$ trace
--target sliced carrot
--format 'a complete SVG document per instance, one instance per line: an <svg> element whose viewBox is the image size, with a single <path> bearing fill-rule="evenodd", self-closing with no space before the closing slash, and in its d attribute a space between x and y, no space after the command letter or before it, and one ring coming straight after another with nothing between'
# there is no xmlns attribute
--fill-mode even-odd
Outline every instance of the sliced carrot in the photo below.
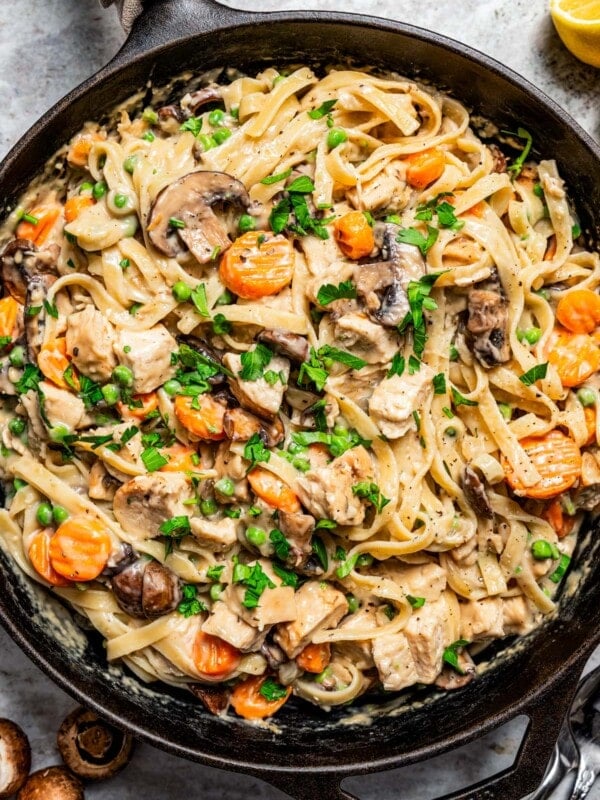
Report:
<svg viewBox="0 0 600 800"><path fill-rule="evenodd" d="M193 648L193 659L197 670L208 677L224 679L236 669L241 660L241 654L239 650L229 643L218 637L200 631L195 638Z"/></svg>
<svg viewBox="0 0 600 800"><path fill-rule="evenodd" d="M106 564L112 548L111 538L105 526L97 520L90 518L84 514L72 516L60 525L50 540L49 549L50 563L54 570L61 575L71 580L81 582L92 580L99 576Z"/></svg>
<svg viewBox="0 0 600 800"><path fill-rule="evenodd" d="M278 293L291 282L294 271L294 252L291 242L284 236L258 231L250 231L237 238L223 256L220 263L220 278L228 289L244 299L257 299Z"/></svg>
<svg viewBox="0 0 600 800"><path fill-rule="evenodd" d="M41 244L47 239L55 224L62 210L60 206L41 206L31 209L27 214L38 221L32 222L26 220L22 220L17 227L16 234L18 238L25 239L30 241L37 245Z"/></svg>
<svg viewBox="0 0 600 800"><path fill-rule="evenodd" d="M573 333L557 325L550 336L546 350L548 361L555 366L563 386L569 388L578 386L600 369L600 349L591 337L586 334Z"/></svg>
<svg viewBox="0 0 600 800"><path fill-rule="evenodd" d="M560 300L556 309L556 317L563 327L574 333L592 333L600 324L600 295L588 289L577 289L567 292Z"/></svg>
<svg viewBox="0 0 600 800"><path fill-rule="evenodd" d="M331 659L331 647L329 643L315 644L310 642L296 658L296 662L299 668L307 672L318 674L322 672L328 665Z"/></svg>
<svg viewBox="0 0 600 800"><path fill-rule="evenodd" d="M291 687L287 687L283 696L272 701L260 693L261 688L268 678L264 676L253 676L237 684L231 694L231 704L238 715L246 719L262 719L273 715L282 707L289 698L292 691Z"/></svg>
<svg viewBox="0 0 600 800"><path fill-rule="evenodd" d="M198 457L195 448L180 443L176 443L169 447L161 449L161 454L169 458L169 462L158 471L171 472L186 472L200 469L199 463L195 463L195 456Z"/></svg>
<svg viewBox="0 0 600 800"><path fill-rule="evenodd" d="M575 518L565 514L560 499L556 498L546 505L541 515L552 527L559 538L563 538L570 533L574 526Z"/></svg>
<svg viewBox="0 0 600 800"><path fill-rule="evenodd" d="M345 214L335 221L333 227L334 237L343 253L347 257L355 260L368 256L374 248L374 237L372 229L364 213L360 211L352 211Z"/></svg>
<svg viewBox="0 0 600 800"><path fill-rule="evenodd" d="M486 209L486 204L484 201L480 201L462 213L470 214L479 218L481 218L484 216Z"/></svg>
<svg viewBox="0 0 600 800"><path fill-rule="evenodd" d="M118 401L117 408L122 418L126 420L144 420L147 416L158 408L158 397L155 391L144 394L132 395L132 405Z"/></svg>
<svg viewBox="0 0 600 800"><path fill-rule="evenodd" d="M501 456L507 482L517 495L542 500L552 498L570 489L580 477L582 462L580 450L574 441L557 428L540 437L525 437L519 441L540 475L540 481L532 486L525 486L515 474L506 458Z"/></svg>
<svg viewBox="0 0 600 800"><path fill-rule="evenodd" d="M280 510L291 513L300 511L300 503L296 495L289 486L278 477L271 472L261 467L257 466L249 472L247 477L251 487L255 494L270 505Z"/></svg>
<svg viewBox="0 0 600 800"><path fill-rule="evenodd" d="M75 220L85 208L89 207L95 204L95 200L91 197L86 195L77 195L68 199L65 204L64 210L64 214L66 222L69 223Z"/></svg>
<svg viewBox="0 0 600 800"><path fill-rule="evenodd" d="M409 155L405 160L408 164L406 178L409 185L415 188L424 189L439 178L443 173L445 165L445 157L443 151L433 147L433 149Z"/></svg>
<svg viewBox="0 0 600 800"><path fill-rule="evenodd" d="M12 337L16 326L20 305L11 295L0 299L0 336L5 337Z"/></svg>
<svg viewBox="0 0 600 800"><path fill-rule="evenodd" d="M66 341L65 337L60 337L46 344L41 350L38 357L38 367L46 378L61 388L69 390L73 388L65 381L64 374L71 364L66 355ZM73 383L78 390L79 388L79 380L73 367L72 376Z"/></svg>
<svg viewBox="0 0 600 800"><path fill-rule="evenodd" d="M57 572L50 563L49 550L50 537L55 532L50 528L46 528L35 533L31 541L28 552L29 559L36 572L45 580L53 586L64 587L71 585L71 582Z"/></svg>
<svg viewBox="0 0 600 800"><path fill-rule="evenodd" d="M70 145L67 155L67 159L73 166L83 167L87 166L89 154L94 143L104 138L99 133L84 133L76 136Z"/></svg>
<svg viewBox="0 0 600 800"><path fill-rule="evenodd" d="M596 409L592 406L586 406L584 409L584 414L588 436L583 446L590 446L596 442Z"/></svg>
<svg viewBox="0 0 600 800"><path fill-rule="evenodd" d="M224 419L226 410L225 406L215 400L209 395L201 395L196 398L178 395L175 400L175 414L180 423L191 433L198 438L210 441L218 441L225 438ZM198 409L192 407L197 399Z"/></svg>

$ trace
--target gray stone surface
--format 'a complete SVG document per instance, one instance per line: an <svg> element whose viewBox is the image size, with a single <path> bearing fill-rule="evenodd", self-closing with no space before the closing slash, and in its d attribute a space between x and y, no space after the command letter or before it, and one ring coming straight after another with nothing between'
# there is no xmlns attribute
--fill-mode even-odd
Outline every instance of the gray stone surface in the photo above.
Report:
<svg viewBox="0 0 600 800"><path fill-rule="evenodd" d="M311 0L305 2L261 0L260 10L303 8L337 9L374 14L391 19L400 19L447 34L501 60L535 83L572 114L593 136L600 140L600 71L581 65L561 46L546 12L546 0L460 0L427 4L420 0ZM50 105L102 65L116 52L124 38L112 11L102 11L94 0L1 0L0 15L0 155L4 154ZM210 800L275 800L285 795L256 780L193 765L142 745L127 771L107 783L86 789L89 800L168 800L182 798ZM346 787L365 800L425 800L507 767L512 761L525 725L521 718L474 744L439 759L400 771L348 781ZM57 726L74 703L25 658L4 632L0 631L0 714L20 722L30 735L36 768L58 762L54 739ZM256 8L255 0L240 0L236 7ZM600 791L589 796L599 798Z"/></svg>

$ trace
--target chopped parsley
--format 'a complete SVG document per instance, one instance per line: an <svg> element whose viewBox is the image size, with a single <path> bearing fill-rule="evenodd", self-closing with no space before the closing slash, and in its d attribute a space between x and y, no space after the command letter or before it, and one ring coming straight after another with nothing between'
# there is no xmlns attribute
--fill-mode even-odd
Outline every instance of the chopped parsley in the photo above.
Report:
<svg viewBox="0 0 600 800"><path fill-rule="evenodd" d="M302 236L312 233L323 239L329 238L329 234L324 226L328 220L319 219L311 216L305 195L313 193L315 188L313 181L307 176L302 175L295 179L287 188L287 196L283 197L272 209L269 219L269 223L274 233L278 234L283 232L286 228L290 231Z"/></svg>
<svg viewBox="0 0 600 800"><path fill-rule="evenodd" d="M451 387L452 402L456 408L462 405L471 407L478 406L478 402L467 398L464 396L457 390L453 387Z"/></svg>
<svg viewBox="0 0 600 800"><path fill-rule="evenodd" d="M356 287L350 279L342 282L336 286L332 284L325 284L320 287L317 294L317 301L322 306L327 305L336 300L343 299L355 299L357 295Z"/></svg>
<svg viewBox="0 0 600 800"><path fill-rule="evenodd" d="M312 546L312 552L314 553L322 568L325 572L327 571L329 562L328 557L327 550L321 537L317 535L318 536L313 536L311 544Z"/></svg>
<svg viewBox="0 0 600 800"><path fill-rule="evenodd" d="M352 487L352 493L359 498L367 500L370 503L375 507L378 513L381 513L390 500L384 496L376 483L366 481L362 481Z"/></svg>
<svg viewBox="0 0 600 800"><path fill-rule="evenodd" d="M307 113L310 118L316 120L320 119L330 113L337 102L337 99L331 99L323 102L318 108L310 110Z"/></svg>
<svg viewBox="0 0 600 800"><path fill-rule="evenodd" d="M257 433L254 433L247 442L244 447L244 458L251 462L251 467L260 462L268 462L270 459L271 453L265 446L263 441Z"/></svg>
<svg viewBox="0 0 600 800"><path fill-rule="evenodd" d="M445 373L438 373L433 377L432 381L434 390L434 394L438 395L442 395L446 394L447 389L446 384L446 380Z"/></svg>
<svg viewBox="0 0 600 800"><path fill-rule="evenodd" d="M259 563L252 566L240 564L235 558L234 560L233 583L239 583L246 588L245 594L241 604L246 608L251 609L259 606L259 600L263 592L268 588L275 588L275 585L265 573Z"/></svg>
<svg viewBox="0 0 600 800"><path fill-rule="evenodd" d="M225 568L225 565L213 565L207 570L206 574L209 579L213 581L218 582Z"/></svg>
<svg viewBox="0 0 600 800"><path fill-rule="evenodd" d="M47 300L43 300L43 306L46 312L53 318L58 319L59 315L58 309L55 303L53 301L52 303Z"/></svg>
<svg viewBox="0 0 600 800"><path fill-rule="evenodd" d="M430 295L433 287L442 273L425 274L419 281L410 281L407 288L407 293L410 310L398 327L398 331L401 335L411 328L413 336L413 348L416 355L420 358L423 353L427 339L426 326L424 312L436 310L438 305Z"/></svg>
<svg viewBox="0 0 600 800"><path fill-rule="evenodd" d="M183 123L180 127L180 131L187 131L192 132L195 137L197 137L201 131L203 122L202 117L198 117L192 116Z"/></svg>
<svg viewBox="0 0 600 800"><path fill-rule="evenodd" d="M266 185L271 185L281 181L286 180L290 176L292 172L291 167L283 172L263 178L259 183Z"/></svg>
<svg viewBox="0 0 600 800"><path fill-rule="evenodd" d="M453 668L457 672L460 674L464 674L458 663L458 650L469 644L468 640L459 639L444 649L442 658L444 662Z"/></svg>
<svg viewBox="0 0 600 800"><path fill-rule="evenodd" d="M354 429L346 429L338 433L321 431L304 431L293 433L292 438L295 444L303 446L318 443L326 445L333 457L339 457L348 450L354 447L362 445L367 448L371 446L371 441L363 439Z"/></svg>
<svg viewBox="0 0 600 800"><path fill-rule="evenodd" d="M187 618L198 614L207 610L206 605L197 598L197 587L192 584L184 584L182 587L182 592L183 598L177 608L178 612Z"/></svg>
<svg viewBox="0 0 600 800"><path fill-rule="evenodd" d="M283 586L290 586L296 589L299 583L299 576L294 572L283 567L275 562L272 565L274 573L281 579Z"/></svg>
<svg viewBox="0 0 600 800"><path fill-rule="evenodd" d="M433 226L427 225L427 236L424 236L418 229L411 227L401 229L398 233L396 238L397 242L412 245L418 247L424 257L437 240L439 234L439 230Z"/></svg>
<svg viewBox="0 0 600 800"><path fill-rule="evenodd" d="M464 227L464 221L458 220L455 214L453 206L447 201L442 198L454 195L449 192L445 192L438 195L433 199L424 204L420 204L417 208L416 219L422 221L431 221L434 214L437 215L438 223L441 228L447 228L456 232L460 230ZM441 198L443 202L439 202Z"/></svg>
<svg viewBox="0 0 600 800"><path fill-rule="evenodd" d="M141 454L141 458L147 471L150 472L154 472L167 464L169 460L168 458L161 454L155 446L150 446L143 450Z"/></svg>
<svg viewBox="0 0 600 800"><path fill-rule="evenodd" d="M531 134L526 129L519 127L516 132L506 131L501 131L504 133L525 140L525 144L521 153L508 168L508 170L513 178L518 177L522 170L524 164L531 150L533 140Z"/></svg>
<svg viewBox="0 0 600 800"><path fill-rule="evenodd" d="M424 597L416 597L411 595L407 595L406 598L409 603L413 609L417 609L422 607L426 601Z"/></svg>
<svg viewBox="0 0 600 800"><path fill-rule="evenodd" d="M544 379L547 373L548 362L536 365L525 373L519 376L519 380L526 386L532 386L537 380Z"/></svg>
<svg viewBox="0 0 600 800"><path fill-rule="evenodd" d="M396 375L400 376L404 373L405 367L405 359L403 355L397 352L393 357L390 367L386 375L388 379Z"/></svg>
<svg viewBox="0 0 600 800"><path fill-rule="evenodd" d="M269 364L273 356L273 351L259 342L254 349L247 351L241 354L240 358L242 366L239 376L242 380L249 381L256 381L263 376L265 367Z"/></svg>
<svg viewBox="0 0 600 800"><path fill-rule="evenodd" d="M269 702L275 702L287 696L289 692L289 689L281 685L273 677L268 677L262 684L258 692Z"/></svg>
<svg viewBox="0 0 600 800"><path fill-rule="evenodd" d="M317 350L311 347L309 360L302 363L297 381L301 384L308 382L313 382L318 391L322 391L329 375L328 371L334 362L340 363L352 369L358 370L366 366L367 362L360 358L346 351L328 345L324 345Z"/></svg>
<svg viewBox="0 0 600 800"><path fill-rule="evenodd" d="M279 560L284 561L288 558L291 549L291 545L282 532L278 529L272 529L269 534L269 541L273 544L275 555Z"/></svg>
<svg viewBox="0 0 600 800"><path fill-rule="evenodd" d="M199 315L205 317L210 317L210 313L208 307L206 291L206 287L204 283L200 283L192 292L190 298Z"/></svg>
<svg viewBox="0 0 600 800"><path fill-rule="evenodd" d="M569 566L571 560L569 556L565 554L562 554L558 565L553 573L548 578L554 583L559 583L564 576Z"/></svg>
<svg viewBox="0 0 600 800"><path fill-rule="evenodd" d="M337 523L333 520L327 519L321 519L316 522L315 529L334 529L337 527Z"/></svg>
<svg viewBox="0 0 600 800"><path fill-rule="evenodd" d="M22 375L19 380L15 383L15 389L18 394L23 394L31 390L38 391L39 384L43 379L44 377L38 367L32 364L26 364Z"/></svg>

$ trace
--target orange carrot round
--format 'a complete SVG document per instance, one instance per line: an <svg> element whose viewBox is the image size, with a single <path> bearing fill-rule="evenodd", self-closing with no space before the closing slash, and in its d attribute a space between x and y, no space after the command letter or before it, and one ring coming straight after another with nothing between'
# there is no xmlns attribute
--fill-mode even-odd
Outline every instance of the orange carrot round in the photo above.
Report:
<svg viewBox="0 0 600 800"><path fill-rule="evenodd" d="M556 310L556 316L561 325L568 330L575 333L592 333L600 324L600 295L588 289L574 289L565 294L558 303Z"/></svg>
<svg viewBox="0 0 600 800"><path fill-rule="evenodd" d="M236 669L241 660L241 653L234 646L220 638L200 631L194 640L193 657L195 665L199 672L214 679L218 678L224 679Z"/></svg>
<svg viewBox="0 0 600 800"><path fill-rule="evenodd" d="M0 299L0 336L5 337L12 337L16 326L20 304L10 295Z"/></svg>
<svg viewBox="0 0 600 800"><path fill-rule="evenodd" d="M100 521L90 518L84 514L72 516L60 525L50 540L49 551L50 563L54 570L61 575L73 581L83 582L92 580L99 576L106 564L112 548L111 538L105 527Z"/></svg>
<svg viewBox="0 0 600 800"><path fill-rule="evenodd" d="M144 420L152 412L158 408L158 397L155 391L149 393L134 395L132 398L133 403L131 407L126 403L118 401L117 408L121 417L126 420ZM140 402L142 405L135 405Z"/></svg>
<svg viewBox="0 0 600 800"><path fill-rule="evenodd" d="M300 503L296 495L289 486L278 477L271 472L257 465L249 472L247 477L251 487L255 494L270 505L280 510L292 513L300 511Z"/></svg>
<svg viewBox="0 0 600 800"><path fill-rule="evenodd" d="M175 398L175 414L180 423L192 434L201 439L211 441L218 441L225 438L224 419L226 410L225 406L215 400L209 395L199 395L197 399L197 409L192 406L196 398L179 395Z"/></svg>
<svg viewBox="0 0 600 800"><path fill-rule="evenodd" d="M66 355L66 341L65 337L60 337L47 343L41 350L38 356L38 366L45 377L59 387L67 390L71 389L64 377L64 373L70 367L70 362ZM75 386L79 389L79 381L73 368L72 380Z"/></svg>
<svg viewBox="0 0 600 800"><path fill-rule="evenodd" d="M596 408L593 406L586 406L584 409L584 415L588 437L585 442L584 446L590 446L596 442Z"/></svg>
<svg viewBox="0 0 600 800"><path fill-rule="evenodd" d="M374 248L374 238L372 229L365 215L360 211L352 211L345 214L334 222L333 228L334 236L340 248L346 257L355 260L368 256Z"/></svg>
<svg viewBox="0 0 600 800"><path fill-rule="evenodd" d="M555 327L549 339L546 351L549 362L555 366L563 386L569 388L578 386L600 369L600 349L589 335L571 332L561 327Z"/></svg>
<svg viewBox="0 0 600 800"><path fill-rule="evenodd" d="M565 514L561 503L559 499L554 499L546 505L541 515L552 527L559 538L563 538L570 533L573 528L575 520L574 516L569 516Z"/></svg>
<svg viewBox="0 0 600 800"><path fill-rule="evenodd" d="M196 449L181 443L176 443L171 446L166 448L161 448L161 454L169 458L169 462L158 471L169 472L183 472L192 471L200 469L199 463L195 463Z"/></svg>
<svg viewBox="0 0 600 800"><path fill-rule="evenodd" d="M66 222L69 223L75 220L85 208L90 207L96 203L92 197L85 195L75 195L66 201L64 209L64 214Z"/></svg>
<svg viewBox="0 0 600 800"><path fill-rule="evenodd" d="M96 141L100 141L103 137L99 134L95 132L78 134L71 143L67 155L67 159L73 166L83 167L87 166L88 159L92 146Z"/></svg>
<svg viewBox="0 0 600 800"><path fill-rule="evenodd" d="M442 175L445 165L445 159L443 151L433 147L433 149L409 155L405 160L408 164L407 168L406 177L408 184L415 188L424 189L435 181Z"/></svg>
<svg viewBox="0 0 600 800"><path fill-rule="evenodd" d="M61 212L61 207L57 206L41 206L31 209L27 214L36 220L36 222L22 220L17 227L16 234L18 238L25 239L30 241L37 245L41 244L47 239L55 224Z"/></svg>
<svg viewBox="0 0 600 800"><path fill-rule="evenodd" d="M231 704L238 715L246 719L262 719L273 715L284 705L291 695L291 687L287 687L284 695L278 699L270 700L259 692L266 680L267 676L253 676L237 684L233 690L231 697Z"/></svg>
<svg viewBox="0 0 600 800"><path fill-rule="evenodd" d="M573 440L558 429L554 429L543 436L537 437L525 437L519 441L540 475L540 480L532 486L525 486L515 474L504 455L502 460L507 482L517 495L541 500L553 498L563 493L573 486L580 476L582 461L579 448Z"/></svg>
<svg viewBox="0 0 600 800"><path fill-rule="evenodd" d="M331 659L331 647L329 643L323 643L319 644L309 643L296 658L296 662L299 668L307 672L317 674L321 673L328 665Z"/></svg>
<svg viewBox="0 0 600 800"><path fill-rule="evenodd" d="M291 282L294 271L294 251L291 243L285 236L259 231L250 231L237 238L222 257L219 269L221 280L230 291L245 299L257 299L278 293Z"/></svg>
<svg viewBox="0 0 600 800"><path fill-rule="evenodd" d="M49 550L50 538L54 532L52 528L47 528L37 531L34 535L31 541L28 551L28 556L31 563L37 573L45 580L53 586L64 587L71 585L71 582L57 572L50 563Z"/></svg>

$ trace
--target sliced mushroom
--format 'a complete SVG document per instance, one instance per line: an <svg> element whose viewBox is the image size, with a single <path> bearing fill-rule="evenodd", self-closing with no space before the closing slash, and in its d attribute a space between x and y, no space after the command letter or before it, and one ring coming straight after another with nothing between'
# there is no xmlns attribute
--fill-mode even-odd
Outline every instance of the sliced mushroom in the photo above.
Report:
<svg viewBox="0 0 600 800"><path fill-rule="evenodd" d="M221 172L197 171L187 175L164 188L155 199L147 221L147 227L150 238L157 250L170 257L175 257L189 250L202 265L213 259L216 248L220 253L231 245L226 227L213 211L213 207L237 206L245 209L250 206L250 198L243 184L230 175ZM171 225L173 220L177 220L176 226Z"/></svg>
<svg viewBox="0 0 600 800"><path fill-rule="evenodd" d="M138 559L137 555L129 543L122 543L116 553L111 554L102 573L103 577L108 577L112 578L133 564Z"/></svg>
<svg viewBox="0 0 600 800"><path fill-rule="evenodd" d="M508 317L508 305L499 281L496 276L483 284L479 284L482 288L470 290L468 297L468 314L466 328L468 342L475 356L484 367L492 367L510 360L511 356L511 350L509 340Z"/></svg>
<svg viewBox="0 0 600 800"><path fill-rule="evenodd" d="M229 700L229 690L217 686L213 686L201 684L188 684L188 688L195 697L200 700L206 709L213 715L218 715L224 712L227 707Z"/></svg>
<svg viewBox="0 0 600 800"><path fill-rule="evenodd" d="M302 513L280 511L278 518L278 526L288 541L291 546L289 555L286 560L289 565L297 568L305 566L312 553L311 537L315 527L315 520L311 515Z"/></svg>
<svg viewBox="0 0 600 800"><path fill-rule="evenodd" d="M45 304L49 287L56 280L55 276L47 274L39 274L31 277L28 282L26 296L25 321L25 335L27 346L27 355L30 362L36 363L44 340L47 313Z"/></svg>
<svg viewBox="0 0 600 800"><path fill-rule="evenodd" d="M9 798L22 787L26 780L31 766L31 751L28 739L23 730L13 721L4 718L0 720L0 799Z"/></svg>
<svg viewBox="0 0 600 800"><path fill-rule="evenodd" d="M84 800L84 789L80 780L63 767L53 766L33 772L17 794L17 800Z"/></svg>
<svg viewBox="0 0 600 800"><path fill-rule="evenodd" d="M463 687L472 681L476 674L476 667L471 657L468 652L463 651L457 655L458 665L460 672L448 666L444 668L435 681L435 685L439 688L449 691L455 690Z"/></svg>
<svg viewBox="0 0 600 800"><path fill-rule="evenodd" d="M21 239L13 239L6 246L0 257L2 281L4 287L11 295L23 305L26 301L28 284L35 275L56 275L56 260L60 251L57 245L52 245L41 252L32 241Z"/></svg>
<svg viewBox="0 0 600 800"><path fill-rule="evenodd" d="M467 500L475 512L479 515L487 519L493 519L494 513L486 493L485 486L478 474L468 464L463 471L462 486Z"/></svg>
<svg viewBox="0 0 600 800"><path fill-rule="evenodd" d="M305 337L287 331L283 329L273 329L269 330L263 330L257 337L259 341L269 346L271 349L297 363L302 363L308 360L309 354L309 344Z"/></svg>
<svg viewBox="0 0 600 800"><path fill-rule="evenodd" d="M188 99L186 105L194 114L198 111L198 109L212 102L217 102L222 100L222 93L220 87L216 85L209 85L198 90L190 94Z"/></svg>
<svg viewBox="0 0 600 800"><path fill-rule="evenodd" d="M496 173L503 173L507 171L508 158L507 158L498 145L493 143L487 146L493 158L493 166L492 171Z"/></svg>
<svg viewBox="0 0 600 800"><path fill-rule="evenodd" d="M227 438L233 441L248 441L255 434L259 435L267 447L274 447L282 441L285 435L283 424L278 417L272 422L268 422L257 417L252 413L241 408L228 408L224 418L224 428Z"/></svg>
<svg viewBox="0 0 600 800"><path fill-rule="evenodd" d="M175 609L181 600L181 590L178 577L167 567L156 561L151 561L143 558L137 560L112 578L112 587L117 603L121 609L131 616L144 619L152 619L169 613Z"/></svg>
<svg viewBox="0 0 600 800"><path fill-rule="evenodd" d="M277 669L288 660L288 658L282 649L275 643L267 639L261 646L260 652L267 660L269 667L273 670Z"/></svg>
<svg viewBox="0 0 600 800"><path fill-rule="evenodd" d="M111 777L126 766L130 761L134 745L132 737L122 732L99 717L93 712L80 707L71 712L62 722L57 735L57 745L62 758L67 767L77 776L86 780L98 781Z"/></svg>

